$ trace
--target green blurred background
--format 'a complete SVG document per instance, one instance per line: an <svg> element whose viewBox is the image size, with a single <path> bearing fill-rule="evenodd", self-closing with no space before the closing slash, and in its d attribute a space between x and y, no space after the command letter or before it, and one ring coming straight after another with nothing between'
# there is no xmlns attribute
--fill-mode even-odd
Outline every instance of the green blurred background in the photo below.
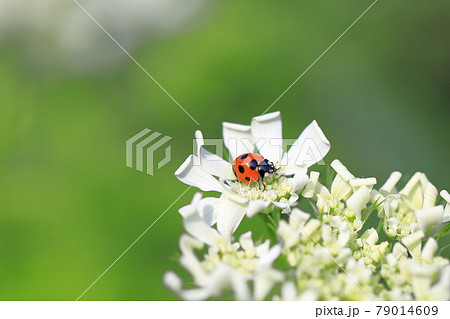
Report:
<svg viewBox="0 0 450 319"><path fill-rule="evenodd" d="M342 0L314 1L217 1L201 13L186 30L159 41L150 41L131 53L200 123L199 127L181 110L130 59L108 75L74 76L42 76L45 71L27 66L18 46L2 46L0 50L0 300L74 300L187 188L172 175L174 171L192 151L192 137L196 129L201 129L207 138L221 138L221 121L248 124L252 116L260 114L370 5L371 1ZM385 1L381 0L270 110L282 112L284 138L295 138L311 120L316 119L333 145L326 159L327 164L337 157L357 176L376 176L380 186L392 170L399 170L409 177L416 171L423 171L439 189L450 189L448 163L450 155L448 90L450 65L448 40L450 1ZM178 208L190 202L194 190L190 190L156 223L154 227L83 296L82 300L156 300L177 299L162 284L162 274L168 270L179 270L175 258L182 229ZM172 137L172 161L151 176L125 166L125 141L145 127ZM255 222L257 235L262 228ZM94 23L86 16L84 24ZM107 36L98 28L99 36Z"/></svg>

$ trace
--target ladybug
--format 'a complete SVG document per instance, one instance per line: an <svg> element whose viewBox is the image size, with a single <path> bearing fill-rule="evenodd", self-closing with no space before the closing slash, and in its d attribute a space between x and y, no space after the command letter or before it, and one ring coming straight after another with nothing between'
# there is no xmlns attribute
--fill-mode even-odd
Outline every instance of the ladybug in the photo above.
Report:
<svg viewBox="0 0 450 319"><path fill-rule="evenodd" d="M262 156L258 154L252 153L245 153L240 155L233 161L232 168L234 174L238 180L244 183L252 183L262 181L267 174L272 174L276 172L276 168L274 164L267 159Z"/></svg>

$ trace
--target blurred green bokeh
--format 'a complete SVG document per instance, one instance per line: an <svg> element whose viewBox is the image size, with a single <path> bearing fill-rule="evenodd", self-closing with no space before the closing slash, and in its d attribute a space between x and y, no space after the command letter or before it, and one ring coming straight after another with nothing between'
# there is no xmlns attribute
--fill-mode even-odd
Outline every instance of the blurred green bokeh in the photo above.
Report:
<svg viewBox="0 0 450 319"><path fill-rule="evenodd" d="M39 71L27 68L16 48L1 47L0 55L0 300L74 300L188 187L177 181L172 173L191 152L194 130L201 129L206 138L221 138L221 121L248 124L252 116L260 114L367 8L372 1L341 0L276 2L262 1L222 1L210 7L191 29L167 40L142 47L132 55L201 123L199 127L181 110L131 60L112 75L95 77L41 77ZM337 157L357 176L376 176L380 186L393 170L399 170L407 177L422 170L439 189L449 189L449 171L445 164L450 156L448 89L450 69L448 33L450 26L448 1L380 1L270 110L282 112L284 138L295 138L311 120L316 119L333 145L326 159L327 164ZM195 190L191 189L84 296L82 300L158 300L177 299L162 284L162 274L169 269L179 270L175 258L182 228L177 209L189 202ZM151 176L125 166L125 141L145 127L172 137L172 161ZM254 221L256 235L263 230L260 224ZM85 23L94 23L86 17Z"/></svg>

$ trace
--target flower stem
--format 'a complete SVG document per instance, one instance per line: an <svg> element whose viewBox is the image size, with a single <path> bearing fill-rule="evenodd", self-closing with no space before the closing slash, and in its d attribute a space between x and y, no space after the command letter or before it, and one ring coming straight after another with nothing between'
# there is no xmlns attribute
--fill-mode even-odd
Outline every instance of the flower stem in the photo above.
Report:
<svg viewBox="0 0 450 319"><path fill-rule="evenodd" d="M263 217L262 218L265 225L270 239L272 243L276 243L277 242L276 231L277 227L276 223L270 214L258 214Z"/></svg>

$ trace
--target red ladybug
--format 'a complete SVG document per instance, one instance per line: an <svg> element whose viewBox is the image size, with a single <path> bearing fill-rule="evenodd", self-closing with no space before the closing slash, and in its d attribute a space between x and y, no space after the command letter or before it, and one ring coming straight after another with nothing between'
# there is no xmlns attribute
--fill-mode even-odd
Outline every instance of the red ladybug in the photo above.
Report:
<svg viewBox="0 0 450 319"><path fill-rule="evenodd" d="M276 172L276 169L273 163L266 159L262 156L258 154L250 153L240 154L233 162L232 167L233 172L238 179L240 181L244 183L253 183L263 179L267 174L272 174Z"/></svg>

